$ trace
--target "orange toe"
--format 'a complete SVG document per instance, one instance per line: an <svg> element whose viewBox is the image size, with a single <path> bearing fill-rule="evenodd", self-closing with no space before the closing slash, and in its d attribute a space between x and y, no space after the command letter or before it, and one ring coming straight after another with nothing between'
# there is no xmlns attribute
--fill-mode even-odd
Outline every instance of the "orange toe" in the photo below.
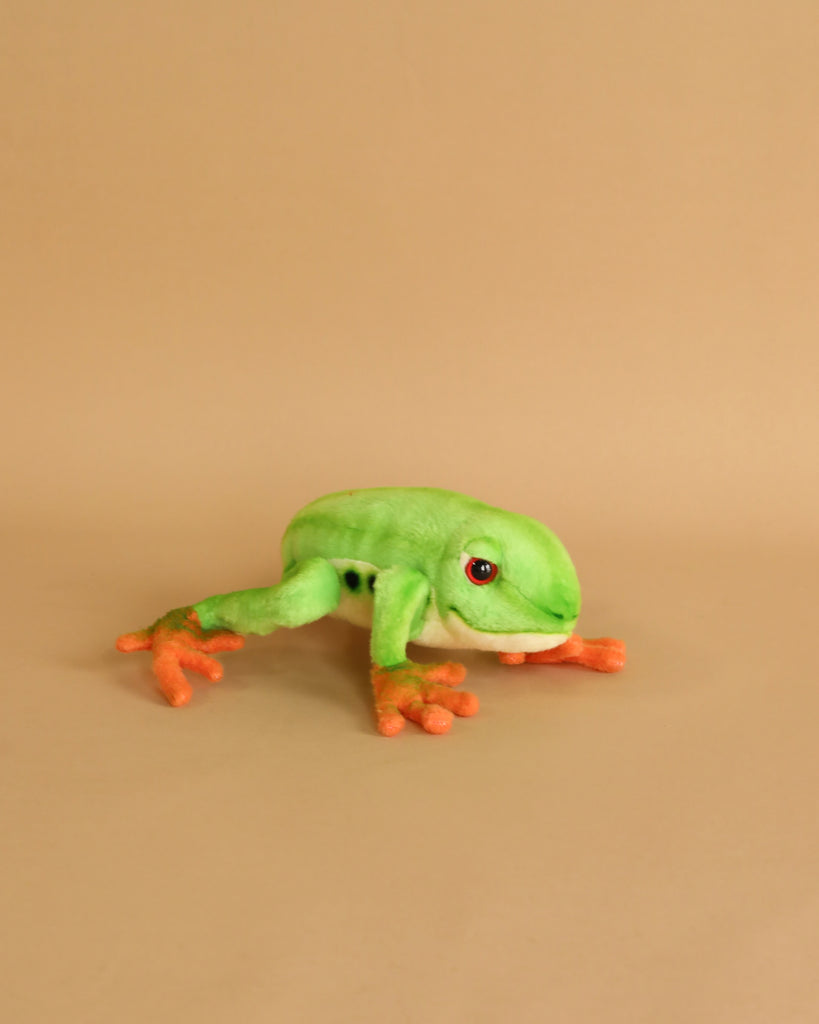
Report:
<svg viewBox="0 0 819 1024"><path fill-rule="evenodd" d="M438 705L433 704L431 705L425 705L423 710L420 714L420 724L425 731L432 734L445 734L451 729L453 718L452 712Z"/></svg>
<svg viewBox="0 0 819 1024"><path fill-rule="evenodd" d="M385 714L378 717L377 727L380 734L386 737L391 737L396 735L403 730L406 721L400 713L394 714Z"/></svg>
<svg viewBox="0 0 819 1024"><path fill-rule="evenodd" d="M577 658L580 664L602 672L618 672L624 667L626 660L626 646L624 642L608 637L585 641L583 649Z"/></svg>
<svg viewBox="0 0 819 1024"><path fill-rule="evenodd" d="M421 666L419 675L426 681L447 686L457 686L466 678L466 669L464 665L456 662L446 662L446 663Z"/></svg>
<svg viewBox="0 0 819 1024"><path fill-rule="evenodd" d="M241 649L245 643L245 638L237 634L226 632L221 632L218 635L195 641L192 645L198 650L204 653L218 653L234 651Z"/></svg>
<svg viewBox="0 0 819 1024"><path fill-rule="evenodd" d="M185 705L190 701L193 691L182 670L179 663L177 652L168 647L162 647L154 654L154 672L162 692L170 704L177 707Z"/></svg>
<svg viewBox="0 0 819 1024"><path fill-rule="evenodd" d="M179 661L181 666L192 670L200 674L212 682L218 682L223 676L223 666L213 658L198 651L186 649L180 652Z"/></svg>
<svg viewBox="0 0 819 1024"><path fill-rule="evenodd" d="M376 703L377 728L381 735L389 737L396 735L404 728L405 720L398 707L392 700L386 699L382 699Z"/></svg>
<svg viewBox="0 0 819 1024"><path fill-rule="evenodd" d="M474 693L468 692L464 692L457 695L459 699L456 704L450 705L452 711L461 717L469 717L474 715L479 711L480 705L479 698Z"/></svg>
<svg viewBox="0 0 819 1024"><path fill-rule="evenodd" d="M124 653L129 653L146 650L150 650L152 646L152 639L146 630L120 635L116 641L116 649Z"/></svg>
<svg viewBox="0 0 819 1024"><path fill-rule="evenodd" d="M479 709L479 701L476 695L467 691L460 691L442 684L429 684L422 689L423 700L430 705L438 705L461 717L468 717L476 714Z"/></svg>
<svg viewBox="0 0 819 1024"><path fill-rule="evenodd" d="M187 683L163 683L160 679L160 687L164 696L170 705L176 707L180 707L186 705L191 699L193 691L191 685Z"/></svg>

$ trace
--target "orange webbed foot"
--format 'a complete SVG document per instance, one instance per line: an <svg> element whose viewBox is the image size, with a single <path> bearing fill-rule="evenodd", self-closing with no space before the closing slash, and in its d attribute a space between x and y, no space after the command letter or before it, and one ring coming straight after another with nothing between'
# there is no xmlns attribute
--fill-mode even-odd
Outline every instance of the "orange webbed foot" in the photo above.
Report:
<svg viewBox="0 0 819 1024"><path fill-rule="evenodd" d="M505 664L520 664L524 663L547 664L572 663L603 672L618 672L624 667L626 659L626 647L623 641L607 637L592 639L583 639L577 634L572 634L564 644L545 651L522 654L499 654L500 661Z"/></svg>
<svg viewBox="0 0 819 1024"><path fill-rule="evenodd" d="M385 736L392 736L403 730L406 720L417 722L427 733L442 734L450 730L454 715L469 717L479 710L478 696L466 691L456 691L452 689L465 679L466 668L458 663L421 664L407 662L400 666L390 668L372 666L371 679L374 692L378 731Z"/></svg>
<svg viewBox="0 0 819 1024"><path fill-rule="evenodd" d="M626 646L624 642L615 638L604 637L593 639L585 639L581 640L582 647L576 654L567 660L598 671L608 673L618 672L624 668L626 661Z"/></svg>
<svg viewBox="0 0 819 1024"><path fill-rule="evenodd" d="M120 636L116 642L117 649L126 653L151 649L153 656L153 669L161 691L171 705L182 706L190 700L193 689L182 669L194 671L214 683L223 677L223 666L209 655L214 653L240 649L244 644L244 638L228 630L203 630L195 611L191 608L173 610L149 628Z"/></svg>

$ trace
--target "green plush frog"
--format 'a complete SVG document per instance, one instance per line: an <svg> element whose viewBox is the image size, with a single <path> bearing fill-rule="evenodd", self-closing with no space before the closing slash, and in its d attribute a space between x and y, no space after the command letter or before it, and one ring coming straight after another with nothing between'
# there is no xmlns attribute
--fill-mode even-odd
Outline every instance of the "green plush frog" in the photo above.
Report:
<svg viewBox="0 0 819 1024"><path fill-rule="evenodd" d="M242 634L269 634L279 627L295 627L332 615L371 629L371 674L379 733L394 736L410 719L431 733L447 733L455 715L470 716L479 709L476 695L453 688L465 678L465 667L455 662L419 664L407 659L407 644L497 652L504 664L573 662L604 671L618 671L625 662L625 645L614 639L583 640L573 632L580 610L580 589L573 564L558 538L538 521L454 492L436 489L388 487L339 492L317 499L297 513L286 530L282 544L284 574L278 585L210 597L192 606L171 611L146 629L119 637L119 651L152 650L154 671L166 699L175 707L188 702L193 690L183 670L193 670L216 682L223 668L210 654L242 647Z"/></svg>

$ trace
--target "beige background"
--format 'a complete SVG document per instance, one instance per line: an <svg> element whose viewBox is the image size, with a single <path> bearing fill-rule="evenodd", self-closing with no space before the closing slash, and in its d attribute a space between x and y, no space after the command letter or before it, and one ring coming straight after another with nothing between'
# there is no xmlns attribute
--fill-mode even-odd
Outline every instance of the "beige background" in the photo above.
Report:
<svg viewBox="0 0 819 1024"><path fill-rule="evenodd" d="M5 3L0 7L3 575L1 1019L11 1022L566 1022L812 1022L819 1021L816 626L819 267L819 19L815 2L435 2ZM155 696L146 658L113 653L115 635L213 592L275 581L279 533L300 504L339 487L418 483L451 487L544 519L565 539L585 584L584 633L621 635L631 645L628 670L613 679L570 668L503 668L486 655L466 658L483 710L440 739L410 729L391 742L375 735L367 690L366 635L333 621L255 641L226 661L226 680L177 712Z"/></svg>

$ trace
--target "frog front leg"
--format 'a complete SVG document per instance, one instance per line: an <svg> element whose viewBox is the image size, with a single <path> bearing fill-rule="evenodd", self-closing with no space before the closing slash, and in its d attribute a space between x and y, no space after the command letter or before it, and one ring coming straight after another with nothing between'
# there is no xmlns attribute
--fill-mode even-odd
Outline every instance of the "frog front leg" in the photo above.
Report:
<svg viewBox="0 0 819 1024"><path fill-rule="evenodd" d="M504 664L513 665L525 663L546 664L571 663L608 673L620 671L624 667L626 659L626 648L624 642L613 638L584 639L577 634L572 634L567 641L557 647L543 651L527 653L500 653L499 660Z"/></svg>
<svg viewBox="0 0 819 1024"><path fill-rule="evenodd" d="M472 693L451 689L465 679L465 666L453 662L420 665L406 659L406 644L420 633L430 597L430 583L422 573L410 568L395 566L378 574L375 584L371 650L372 663L371 678L374 694L378 731L385 736L393 736L402 730L406 720L414 721L429 733L442 734L450 730L454 714L464 717L475 715L479 706L478 698Z"/></svg>
<svg viewBox="0 0 819 1024"><path fill-rule="evenodd" d="M328 561L317 557L298 562L286 572L280 584L210 597L194 605L171 611L148 628L119 637L115 646L122 652L152 650L153 669L161 690L170 704L177 706L185 705L192 697L192 688L183 670L195 671L215 683L223 676L222 665L209 655L213 653L239 649L245 643L241 634L267 635L279 627L296 627L316 620L332 612L340 601L340 588L336 572Z"/></svg>

